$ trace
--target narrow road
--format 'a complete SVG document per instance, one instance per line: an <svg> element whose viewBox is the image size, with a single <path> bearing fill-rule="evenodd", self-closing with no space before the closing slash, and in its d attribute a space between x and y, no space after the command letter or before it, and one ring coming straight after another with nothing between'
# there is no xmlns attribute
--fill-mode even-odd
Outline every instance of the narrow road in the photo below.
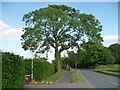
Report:
<svg viewBox="0 0 120 90"><path fill-rule="evenodd" d="M32 85L32 84L25 84L24 87L26 90L30 88L42 88L42 90L44 90L44 88L52 88L53 89L54 88L56 90L57 88L61 88L61 90L64 90L64 88L70 88L70 90L72 90L71 88L78 88L78 90L79 90L79 88L91 88L91 85L88 85L85 81L80 83L70 83L71 74L73 73L74 70L68 71L56 83L53 84L36 84L34 85L34 84ZM46 89L45 89L46 90ZM74 90L74 89L73 90Z"/></svg>
<svg viewBox="0 0 120 90"><path fill-rule="evenodd" d="M61 79L60 77L60 81L59 79L57 83L70 83L70 78L73 71L67 71L63 77Z"/></svg>
<svg viewBox="0 0 120 90"><path fill-rule="evenodd" d="M83 77L84 81L80 83L70 83L70 78L73 71L67 71L64 76L60 78L57 82L58 83L50 84L34 84L36 85L29 84L25 84L24 87L25 89L32 88L44 88L41 90L44 90L46 88L62 88L61 90L64 88L78 88L78 89L79 90L79 88L85 88L89 88L89 90L97 90L97 88L102 88L102 90L106 90L105 88L109 88L108 90L120 90L116 88L118 88L118 77L108 75L104 74L103 74L96 72L86 69L80 69L80 73ZM117 89L114 89L115 88Z"/></svg>
<svg viewBox="0 0 120 90"><path fill-rule="evenodd" d="M85 69L80 69L80 71L87 81L95 87L93 88L118 88L118 77L108 75L100 73Z"/></svg>

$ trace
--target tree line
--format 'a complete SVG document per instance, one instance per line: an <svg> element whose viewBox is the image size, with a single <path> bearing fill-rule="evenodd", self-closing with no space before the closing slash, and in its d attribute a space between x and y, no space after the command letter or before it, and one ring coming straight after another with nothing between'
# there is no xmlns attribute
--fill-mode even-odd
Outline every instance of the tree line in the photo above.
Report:
<svg viewBox="0 0 120 90"><path fill-rule="evenodd" d="M81 50L78 50L77 53L73 52L74 51L68 52L68 57L62 57L62 62L63 68L66 68L66 64L67 64L72 67L75 68L75 64L77 64L77 68L94 68L98 65L114 64L119 64L120 62L120 44L116 43L117 44L112 44L108 47L106 47L102 45L92 42L87 42L89 43L82 44L82 46Z"/></svg>

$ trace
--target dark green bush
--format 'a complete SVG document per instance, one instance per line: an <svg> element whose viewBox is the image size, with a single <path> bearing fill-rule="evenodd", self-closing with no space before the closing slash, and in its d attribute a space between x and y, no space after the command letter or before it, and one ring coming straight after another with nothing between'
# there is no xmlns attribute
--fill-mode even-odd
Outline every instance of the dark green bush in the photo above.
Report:
<svg viewBox="0 0 120 90"><path fill-rule="evenodd" d="M30 75L32 70L32 59L26 59L24 60L25 64L25 73L26 75Z"/></svg>
<svg viewBox="0 0 120 90"><path fill-rule="evenodd" d="M3 52L2 55L2 88L22 88L23 86L23 85L25 78L25 72L23 58L18 55L14 55L13 53L5 52Z"/></svg>
<svg viewBox="0 0 120 90"><path fill-rule="evenodd" d="M39 58L35 58L34 60L33 58L33 63L34 67L33 65L34 70L33 68L33 73L34 79L40 81L48 77L54 73L54 66L45 60Z"/></svg>

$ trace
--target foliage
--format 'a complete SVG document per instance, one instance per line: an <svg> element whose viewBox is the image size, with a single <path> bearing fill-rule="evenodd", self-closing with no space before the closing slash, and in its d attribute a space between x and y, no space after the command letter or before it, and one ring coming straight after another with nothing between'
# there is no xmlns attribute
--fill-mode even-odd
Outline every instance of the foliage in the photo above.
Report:
<svg viewBox="0 0 120 90"><path fill-rule="evenodd" d="M62 65L63 69L67 69L67 65L71 67L71 68L75 68L76 67L76 63L77 65L79 61L77 53L72 52L74 51L69 52L71 51L68 52L68 57L62 57L61 62L62 60Z"/></svg>
<svg viewBox="0 0 120 90"><path fill-rule="evenodd" d="M81 48L77 53L71 52L68 53L68 58L67 63L69 62L71 67L74 68L75 68L75 63L77 63L77 67L86 68L93 68L98 65L103 64L111 64L115 62L115 59L113 55L110 51L110 50L105 47L100 43L98 42L90 41L86 43L83 43L81 46ZM65 63L65 60L62 62Z"/></svg>
<svg viewBox="0 0 120 90"><path fill-rule="evenodd" d="M40 58L34 58L33 61L33 78L36 80L40 81L45 79L54 73L54 69L53 65L48 62L47 61Z"/></svg>
<svg viewBox="0 0 120 90"><path fill-rule="evenodd" d="M26 26L23 31L24 31L24 34L20 37L22 37L22 48L24 48L24 50L30 50L36 53L43 53L47 52L52 48L56 49L55 50L55 59L57 68L57 72L61 70L61 65L60 56L61 52L70 48L74 48L75 47L79 48L79 44L78 41L85 41L86 37L85 37L86 35L89 41L93 40L94 41L96 40L100 42L102 41L101 35L100 33L102 29L102 26L101 26L99 21L92 15L90 14L80 13L80 11L75 9L76 8L69 7L65 5L49 5L48 7L42 8L39 9L28 13L23 16L23 21L25 21L26 25Z"/></svg>
<svg viewBox="0 0 120 90"><path fill-rule="evenodd" d="M25 79L25 72L23 58L19 56L12 53L7 52L3 52L2 55L2 88L23 88L23 84Z"/></svg>
<svg viewBox="0 0 120 90"><path fill-rule="evenodd" d="M65 70L67 70L67 65L71 66L70 65L70 62L68 58L66 57L62 57L61 60L62 64L62 68Z"/></svg>
<svg viewBox="0 0 120 90"><path fill-rule="evenodd" d="M116 43L117 44L111 44L108 48L109 50L110 48L110 50L114 56L116 60L115 59L115 63L118 63L119 65L120 61L120 44Z"/></svg>
<svg viewBox="0 0 120 90"><path fill-rule="evenodd" d="M79 58L78 54L73 52L73 51L69 52L68 51L68 56L70 61L70 65L72 68L76 68L78 63L79 63Z"/></svg>
<svg viewBox="0 0 120 90"><path fill-rule="evenodd" d="M31 74L32 68L32 59L26 59L24 60L25 66L25 74L27 75Z"/></svg>
<svg viewBox="0 0 120 90"><path fill-rule="evenodd" d="M85 43L83 46L84 49L79 52L80 56L80 60L79 58L80 62L80 65L84 67L92 67L90 66L95 67L96 65L105 64L110 64L114 63L115 59L109 49L108 49L101 44L96 42L87 42L89 43Z"/></svg>
<svg viewBox="0 0 120 90"><path fill-rule="evenodd" d="M57 72L57 68L56 65L55 60L52 60L52 64L54 67L55 72Z"/></svg>

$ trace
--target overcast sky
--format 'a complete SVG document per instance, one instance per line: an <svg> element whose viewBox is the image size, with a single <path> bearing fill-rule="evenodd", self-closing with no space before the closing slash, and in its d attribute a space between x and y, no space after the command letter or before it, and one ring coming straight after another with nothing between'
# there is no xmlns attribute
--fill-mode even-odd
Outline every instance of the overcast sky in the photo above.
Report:
<svg viewBox="0 0 120 90"><path fill-rule="evenodd" d="M101 23L103 27L103 29L101 33L104 40L103 45L107 47L111 44L117 43L118 41L118 3L116 2L95 2L83 2L61 2L55 3L51 2L43 2L45 3L39 2L15 2L2 2L2 18L0 18L0 43L1 41L0 48L4 51L8 51L13 52L22 56L29 57L33 57L32 53L29 51L24 51L22 48L20 39L23 32L22 33L22 29L25 25L25 24L22 20L23 15L34 10L41 8L46 7L50 4L63 4L68 6L73 7L80 10L80 12L94 15ZM50 62L53 58L54 60L54 52L50 52L48 58ZM46 55L41 55L44 56Z"/></svg>

